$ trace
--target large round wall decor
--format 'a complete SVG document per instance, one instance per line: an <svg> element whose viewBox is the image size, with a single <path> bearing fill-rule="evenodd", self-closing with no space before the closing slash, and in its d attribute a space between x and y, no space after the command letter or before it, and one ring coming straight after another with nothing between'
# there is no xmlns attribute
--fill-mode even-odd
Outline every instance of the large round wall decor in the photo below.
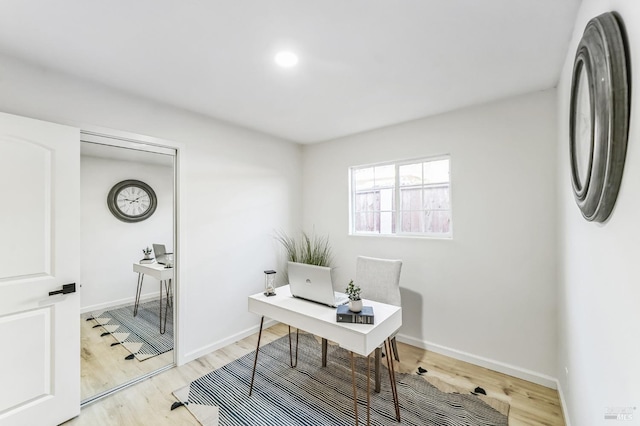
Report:
<svg viewBox="0 0 640 426"><path fill-rule="evenodd" d="M570 154L572 186L576 202L584 218L589 221L600 222L606 221L614 207L623 173L626 152L629 122L630 85L624 38L618 16L610 11L589 20L577 49L574 63L571 89L570 112Z"/></svg>
<svg viewBox="0 0 640 426"><path fill-rule="evenodd" d="M142 221L148 218L155 212L157 205L157 198L155 192L150 186L143 182L138 180L125 180L118 183L112 187L108 195L107 200L108 207L112 214L121 221L130 223Z"/></svg>

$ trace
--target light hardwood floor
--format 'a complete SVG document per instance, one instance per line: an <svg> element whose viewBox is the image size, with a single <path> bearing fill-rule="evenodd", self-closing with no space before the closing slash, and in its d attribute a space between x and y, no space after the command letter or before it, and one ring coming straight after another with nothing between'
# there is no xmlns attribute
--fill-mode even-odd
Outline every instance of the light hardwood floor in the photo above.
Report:
<svg viewBox="0 0 640 426"><path fill-rule="evenodd" d="M67 426L89 425L197 425L198 423L183 406L170 412L171 404L177 400L172 396L173 391L184 386L201 376L238 358L255 349L257 338L256 334L184 365L170 370L83 408L80 416L66 423ZM558 393L554 390L435 353L398 343L398 347L401 361L397 369L402 372L415 372L419 366L428 369L427 375L433 375L452 384L470 391L479 386L486 390L487 395L506 401L510 404L509 422L510 426L529 425L564 425ZM287 333L287 326L278 324L264 331L261 344L266 344Z"/></svg>
<svg viewBox="0 0 640 426"><path fill-rule="evenodd" d="M92 321L85 321L91 314L83 314L80 319L81 323L81 401L112 388L165 366L173 363L173 350L143 361L124 359L131 353L119 345L109 346L117 340L110 336L101 337L102 328L92 328L96 323Z"/></svg>

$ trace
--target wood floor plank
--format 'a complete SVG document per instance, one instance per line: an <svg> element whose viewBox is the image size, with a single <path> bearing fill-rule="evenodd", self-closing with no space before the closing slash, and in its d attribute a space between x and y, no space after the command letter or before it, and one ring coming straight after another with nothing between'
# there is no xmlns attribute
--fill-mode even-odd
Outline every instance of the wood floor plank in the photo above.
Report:
<svg viewBox="0 0 640 426"><path fill-rule="evenodd" d="M92 321L85 321L91 314L83 314L81 318L81 399L83 400L165 366L173 363L173 350L143 361L124 359L131 353L121 345L110 346L117 341L111 336L100 337L104 331L101 327L93 328L96 323Z"/></svg>
<svg viewBox="0 0 640 426"><path fill-rule="evenodd" d="M183 406L171 412L171 404L176 401L172 392L214 369L222 366L254 350L257 338L257 333L247 338L179 367L174 368L90 405L82 409L81 415L64 424L69 426L100 425L197 425L198 423ZM471 364L404 344L399 342L398 347L401 361L398 366L398 371L409 373L416 372L419 366L428 369L428 374L470 391L479 386L486 390L487 395L510 403L509 426L539 425L564 426L560 403L557 391L542 386ZM261 345L266 344L287 333L287 326L277 324L263 331Z"/></svg>

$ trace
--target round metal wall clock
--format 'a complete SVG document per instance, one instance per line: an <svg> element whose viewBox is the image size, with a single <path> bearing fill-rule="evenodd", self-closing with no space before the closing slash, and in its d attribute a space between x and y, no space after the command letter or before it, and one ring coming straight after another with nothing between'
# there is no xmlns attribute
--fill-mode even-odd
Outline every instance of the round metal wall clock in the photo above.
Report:
<svg viewBox="0 0 640 426"><path fill-rule="evenodd" d="M142 221L148 218L155 212L157 205L157 198L155 193L151 187L142 181L136 180L124 180L113 186L108 195L107 200L108 207L112 214L121 221L130 223Z"/></svg>
<svg viewBox="0 0 640 426"><path fill-rule="evenodd" d="M611 12L607 12L592 19L587 25L577 49L573 70L570 107L570 153L572 186L576 202L584 218L589 221L604 222L609 216L615 204L623 172L628 137L630 88L625 46L621 27L618 16Z"/></svg>

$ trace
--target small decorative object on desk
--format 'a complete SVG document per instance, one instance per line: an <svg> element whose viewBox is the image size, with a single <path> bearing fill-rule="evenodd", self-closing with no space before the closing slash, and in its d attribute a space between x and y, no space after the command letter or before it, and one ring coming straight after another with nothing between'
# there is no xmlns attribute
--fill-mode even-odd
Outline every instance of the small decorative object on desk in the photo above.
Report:
<svg viewBox="0 0 640 426"><path fill-rule="evenodd" d="M142 250L144 255L144 259L152 259L151 254L152 251L151 248L147 247L146 248Z"/></svg>
<svg viewBox="0 0 640 426"><path fill-rule="evenodd" d="M360 287L354 284L353 280L350 280L345 291L349 299L349 310L356 313L361 311L363 306L362 305L362 301L360 295L361 291Z"/></svg>
<svg viewBox="0 0 640 426"><path fill-rule="evenodd" d="M354 312L349 309L347 305L340 305L337 309L336 318L337 322L351 323L366 324L374 324L374 315L372 306L363 306L360 312Z"/></svg>
<svg viewBox="0 0 640 426"><path fill-rule="evenodd" d="M138 262L141 264L150 264L155 262L155 260L151 255L152 250L148 247L146 247L146 248L142 250L144 255L144 258Z"/></svg>
<svg viewBox="0 0 640 426"><path fill-rule="evenodd" d="M276 294L275 291L275 277L276 271L272 270L266 270L265 272L264 270L265 278L265 290L264 294L267 296L273 296Z"/></svg>

